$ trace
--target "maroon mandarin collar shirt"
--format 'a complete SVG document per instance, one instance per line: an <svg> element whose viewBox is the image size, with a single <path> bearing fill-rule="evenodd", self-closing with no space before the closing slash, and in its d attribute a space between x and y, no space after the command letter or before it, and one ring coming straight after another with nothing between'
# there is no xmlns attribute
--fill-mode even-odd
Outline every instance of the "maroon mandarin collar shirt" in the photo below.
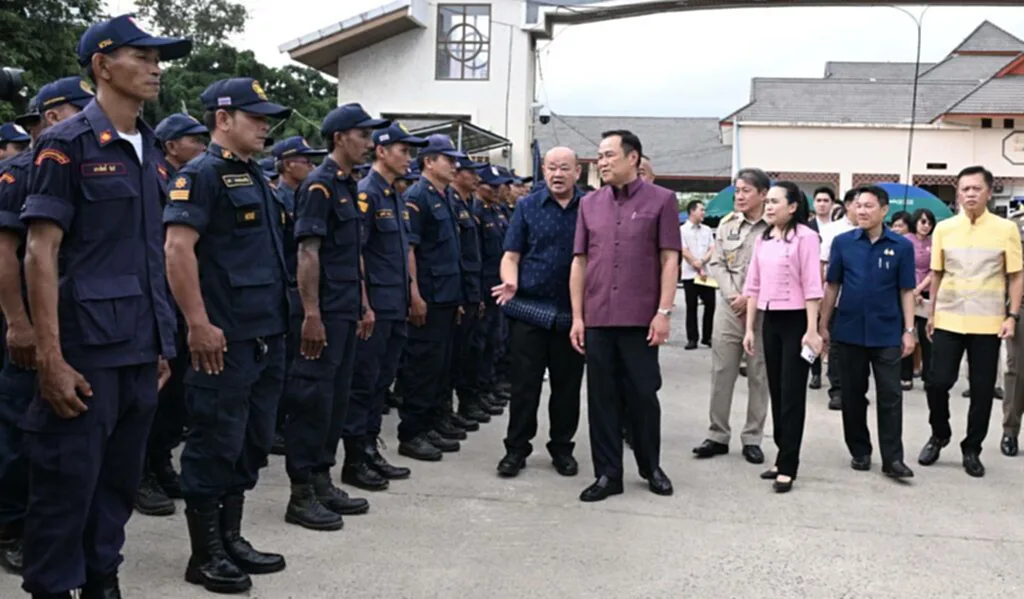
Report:
<svg viewBox="0 0 1024 599"><path fill-rule="evenodd" d="M681 251L681 238L678 220L678 207L675 194L670 190L645 182L638 178L618 191L608 184L581 199L575 235L574 254L587 256L583 312L586 327L648 327L657 311L661 293L661 250Z"/></svg>

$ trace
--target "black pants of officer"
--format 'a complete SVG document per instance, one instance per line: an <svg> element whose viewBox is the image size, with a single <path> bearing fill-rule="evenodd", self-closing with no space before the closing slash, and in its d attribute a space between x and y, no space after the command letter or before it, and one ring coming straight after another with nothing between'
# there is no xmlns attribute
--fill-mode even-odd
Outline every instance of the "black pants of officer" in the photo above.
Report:
<svg viewBox="0 0 1024 599"><path fill-rule="evenodd" d="M286 469L292 483L307 484L312 473L328 472L335 464L337 451L347 411L355 361L356 339L356 321L327 318L324 322L327 344L318 360L309 360L300 355L293 363L287 378L288 383L285 395L288 417L285 425Z"/></svg>
<svg viewBox="0 0 1024 599"><path fill-rule="evenodd" d="M480 393L493 393L496 382L496 351L500 339L501 315L501 309L496 303L493 297L485 298L485 310L478 319L471 340L471 345L477 365L477 386Z"/></svg>
<svg viewBox="0 0 1024 599"><path fill-rule="evenodd" d="M660 466L661 411L657 393L662 383L658 359L659 347L651 347L646 338L649 329L640 327L619 327L615 328L587 328L586 333L586 360L590 441L596 477L606 476L614 480L621 480L623 475L622 455L623 451L622 424L625 418L630 418L634 437L632 446L640 474L647 477ZM622 388L630 389L633 393L623 399L619 393ZM620 385L620 379L629 379L626 386Z"/></svg>
<svg viewBox="0 0 1024 599"><path fill-rule="evenodd" d="M82 586L87 580L102 580L116 573L123 559L120 553L125 539L124 528L132 513L135 495L141 479L147 438L157 407L157 367L155 363L114 368L78 369L92 387L93 395L87 402L89 410L72 419L63 419L56 416L47 402L37 395L31 403L22 422L25 432L25 449L29 464L30 490L25 521L23 589L30 593L63 593Z"/></svg>
<svg viewBox="0 0 1024 599"><path fill-rule="evenodd" d="M400 357L406 345L408 324L404 321L383 320L376 322L373 333L368 340L357 340L355 354L355 366L352 378L349 406L342 432L343 438L377 437L380 433L386 392L395 380Z"/></svg>
<svg viewBox="0 0 1024 599"><path fill-rule="evenodd" d="M902 390L900 386L901 347L878 348L835 343L842 346L843 361L841 365L843 383L842 409L844 437L851 456L859 458L872 455L872 447L867 422L867 405L866 398L870 373L874 373L879 446L883 464L888 465L904 459L902 440Z"/></svg>
<svg viewBox="0 0 1024 599"><path fill-rule="evenodd" d="M987 435L993 400L1002 340L996 335L963 334L937 329L933 333L932 346L932 362L926 389L932 435L937 439L950 439L952 433L950 425L949 392L959 378L959 368L965 351L968 359L968 378L971 395L968 413L967 434L961 443L963 453L981 453L983 441Z"/></svg>
<svg viewBox="0 0 1024 599"><path fill-rule="evenodd" d="M19 536L22 529L29 490L28 465L24 451L24 435L20 427L20 423L35 393L36 375L34 371L22 369L11 362L8 355L0 372L0 541L6 536Z"/></svg>
<svg viewBox="0 0 1024 599"><path fill-rule="evenodd" d="M220 375L210 375L190 368L186 374L186 402L189 414L190 424L181 458L181 481L182 493L188 503L199 505L217 501L225 495L245 492L255 487L260 469L267 464L267 457L271 448L278 405L284 382L285 335L281 334L259 339L231 341L224 355L225 369Z"/></svg>
<svg viewBox="0 0 1024 599"><path fill-rule="evenodd" d="M545 371L550 369L551 394L548 404L550 424L550 438L547 449L552 456L572 454L575 446L573 440L578 428L580 413L580 393L584 367L584 357L572 348L567 330L541 328L522 321L510 319L511 379L511 395L507 435L504 442L507 451L528 455L532 452L531 440L536 436L538 425L537 413L539 409Z"/></svg>
<svg viewBox="0 0 1024 599"><path fill-rule="evenodd" d="M184 440L184 430L187 420L187 411L185 403L185 392L184 377L190 363L190 355L187 345L187 329L184 325L182 317L178 315L181 325L176 333L175 342L178 355L169 362L171 374L164 387L159 392L159 401L157 411L147 445L147 467L154 469L171 461L171 452Z"/></svg>
<svg viewBox="0 0 1024 599"><path fill-rule="evenodd" d="M428 309L425 323L422 327L410 326L407 345L405 351L406 361L401 371L403 396L398 433L399 441L408 441L433 429L438 409L437 403L446 378L450 377L451 361L457 308L453 306L438 306L430 305Z"/></svg>
<svg viewBox="0 0 1024 599"><path fill-rule="evenodd" d="M479 309L479 302L464 306L464 313L456 326L453 342L452 357L451 380L445 394L449 403L453 390L458 395L460 410L478 401L479 392L478 383L479 364L473 353L472 337L482 314Z"/></svg>

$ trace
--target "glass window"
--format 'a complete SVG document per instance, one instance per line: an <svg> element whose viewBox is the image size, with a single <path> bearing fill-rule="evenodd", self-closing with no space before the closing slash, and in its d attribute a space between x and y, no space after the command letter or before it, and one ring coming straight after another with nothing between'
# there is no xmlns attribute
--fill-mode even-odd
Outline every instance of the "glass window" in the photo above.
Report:
<svg viewBox="0 0 1024 599"><path fill-rule="evenodd" d="M446 80L489 80L490 36L490 5L458 5L446 4L439 6L438 16L436 67L436 78Z"/></svg>

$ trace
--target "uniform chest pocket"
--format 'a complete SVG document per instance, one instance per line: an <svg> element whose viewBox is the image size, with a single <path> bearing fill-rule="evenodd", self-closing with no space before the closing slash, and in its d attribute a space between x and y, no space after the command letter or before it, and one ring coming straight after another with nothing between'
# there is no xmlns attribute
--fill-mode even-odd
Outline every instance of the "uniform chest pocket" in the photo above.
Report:
<svg viewBox="0 0 1024 599"><path fill-rule="evenodd" d="M139 192L133 188L126 176L110 175L104 177L82 177L81 184L83 201L80 207L79 216L80 229L82 238L89 241L117 239L130 237L135 234L136 215Z"/></svg>
<svg viewBox="0 0 1024 599"><path fill-rule="evenodd" d="M264 227L264 222L267 217L265 213L263 202L255 186L242 189L234 189L227 192L231 206L231 213L232 229L236 235L248 235L260 232ZM276 210L274 216L277 217Z"/></svg>
<svg viewBox="0 0 1024 599"><path fill-rule="evenodd" d="M444 241L450 239L454 234L453 227L451 221L451 215L447 207L442 203L437 203L432 205L430 210L432 217L435 222L436 234L437 241Z"/></svg>
<svg viewBox="0 0 1024 599"><path fill-rule="evenodd" d="M400 225L395 217L375 217L374 221L376 230L382 233L398 233Z"/></svg>
<svg viewBox="0 0 1024 599"><path fill-rule="evenodd" d="M342 246L358 243L360 237L358 213L353 202L346 198L342 198L339 202L334 205L334 215L336 221L333 226L333 237L334 241L337 245Z"/></svg>

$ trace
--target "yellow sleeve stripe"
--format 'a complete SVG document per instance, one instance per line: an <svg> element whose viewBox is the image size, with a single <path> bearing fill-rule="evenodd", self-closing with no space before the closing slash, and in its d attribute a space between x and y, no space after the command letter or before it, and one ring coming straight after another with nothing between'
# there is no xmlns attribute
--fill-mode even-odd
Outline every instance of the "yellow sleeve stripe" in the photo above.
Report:
<svg viewBox="0 0 1024 599"><path fill-rule="evenodd" d="M406 202L407 207L417 212L418 214L420 210L419 206L412 202Z"/></svg>
<svg viewBox="0 0 1024 599"><path fill-rule="evenodd" d="M326 198L330 198L331 196L330 190L324 185L319 183L315 183L310 186L307 191L311 193L312 192L317 189L322 191Z"/></svg>

